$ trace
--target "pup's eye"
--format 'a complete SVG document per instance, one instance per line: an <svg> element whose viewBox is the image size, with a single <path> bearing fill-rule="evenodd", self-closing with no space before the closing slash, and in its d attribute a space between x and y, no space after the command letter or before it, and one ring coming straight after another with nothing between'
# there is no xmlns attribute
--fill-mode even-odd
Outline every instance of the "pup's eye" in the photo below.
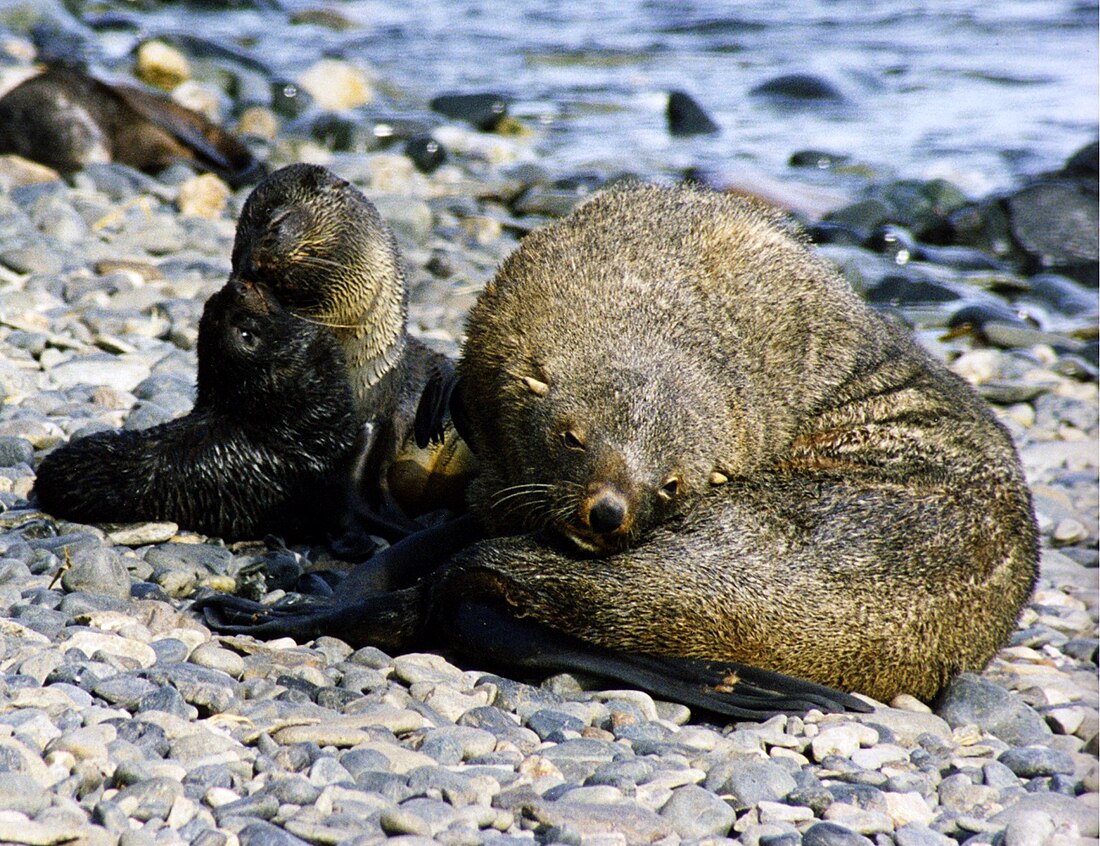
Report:
<svg viewBox="0 0 1100 846"><path fill-rule="evenodd" d="M260 345L261 341L259 336L247 327L240 326L236 328L239 344L244 350L249 351L255 350Z"/></svg>
<svg viewBox="0 0 1100 846"><path fill-rule="evenodd" d="M562 437L563 442L567 448L576 451L583 451L587 448L581 434L572 429L568 429L563 432Z"/></svg>
<svg viewBox="0 0 1100 846"><path fill-rule="evenodd" d="M665 501L670 501L679 495L682 483L678 476L671 476L658 490L658 496Z"/></svg>

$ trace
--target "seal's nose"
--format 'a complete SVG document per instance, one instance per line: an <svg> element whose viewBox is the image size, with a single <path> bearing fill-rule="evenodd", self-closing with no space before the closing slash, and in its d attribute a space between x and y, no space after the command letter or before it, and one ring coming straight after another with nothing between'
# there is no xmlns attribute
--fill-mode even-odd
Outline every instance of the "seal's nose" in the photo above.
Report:
<svg viewBox="0 0 1100 846"><path fill-rule="evenodd" d="M599 534L609 534L619 530L623 525L627 516L628 506L625 500L615 491L609 489L605 489L590 500L587 519L588 524L593 531Z"/></svg>

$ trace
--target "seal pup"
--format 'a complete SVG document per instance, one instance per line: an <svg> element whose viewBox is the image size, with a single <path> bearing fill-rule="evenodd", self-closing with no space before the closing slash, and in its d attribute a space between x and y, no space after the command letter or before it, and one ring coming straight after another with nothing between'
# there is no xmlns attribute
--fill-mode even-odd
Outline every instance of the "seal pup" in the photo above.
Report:
<svg viewBox="0 0 1100 846"><path fill-rule="evenodd" d="M772 709L800 700L798 679L888 700L903 692L930 701L959 670L980 670L1007 640L1037 576L1037 532L1029 493L1010 437L973 391L899 330L872 312L778 215L747 201L698 189L631 186L600 193L563 220L528 235L472 309L454 393L455 419L482 467L470 491L470 510L489 537L448 546L432 538L439 555L421 562L420 583L400 583L402 563L424 553L396 546L363 565L337 603L261 612L238 600L208 603L207 618L228 630L305 637L323 633L397 649L433 640L467 655L547 670L582 665L709 710ZM747 689L745 666L796 678ZM379 570L392 580L392 593L369 593Z"/></svg>
<svg viewBox="0 0 1100 846"><path fill-rule="evenodd" d="M190 414L145 430L97 432L57 448L40 462L33 491L42 509L55 516L83 522L130 522L168 520L193 530L231 540L260 537L269 533L291 540L322 538L343 506L358 439L357 415L349 387L345 384L343 351L326 330L295 318L263 287L231 281L207 300L199 325L197 399Z"/></svg>
<svg viewBox="0 0 1100 846"><path fill-rule="evenodd" d="M358 189L319 165L293 164L272 173L251 192L240 213L232 255L232 278L266 285L296 314L330 330L344 348L348 373L361 421L368 426L369 438L362 471L366 500L375 510L394 500L398 515L413 516L440 508L463 509L465 485L473 471L473 457L449 427L435 443L417 442L414 426L418 404L428 379L450 373L453 364L407 332L408 293L394 235L368 199Z"/></svg>
<svg viewBox="0 0 1100 846"><path fill-rule="evenodd" d="M0 99L0 153L13 153L46 165L68 176L92 163L116 161L146 172L158 172L179 160L216 174L234 188L256 181L266 173L266 169L239 140L198 113L138 86L106 83L71 67L53 66L18 85Z"/></svg>

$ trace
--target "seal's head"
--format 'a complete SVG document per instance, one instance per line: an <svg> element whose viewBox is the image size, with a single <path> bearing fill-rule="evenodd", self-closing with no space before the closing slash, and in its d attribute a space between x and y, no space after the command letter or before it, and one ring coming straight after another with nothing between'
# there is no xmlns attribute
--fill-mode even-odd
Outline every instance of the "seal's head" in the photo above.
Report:
<svg viewBox="0 0 1100 846"><path fill-rule="evenodd" d="M379 298L394 299L403 306L404 288L393 235L374 207L360 191L322 166L296 163L274 172L256 187L246 201L239 218L232 255L233 276L269 286L287 307L342 328L380 307Z"/></svg>
<svg viewBox="0 0 1100 846"><path fill-rule="evenodd" d="M728 411L699 364L654 338L640 347L629 340L615 352L608 347L592 358L572 348L566 355L550 354L535 365L530 359L497 370L464 377L459 390L482 471L470 493L479 512L495 531L548 530L589 554L607 555L630 545L654 526L687 513L705 492L728 479L720 456L729 441ZM490 379L492 388L480 382L479 377Z"/></svg>

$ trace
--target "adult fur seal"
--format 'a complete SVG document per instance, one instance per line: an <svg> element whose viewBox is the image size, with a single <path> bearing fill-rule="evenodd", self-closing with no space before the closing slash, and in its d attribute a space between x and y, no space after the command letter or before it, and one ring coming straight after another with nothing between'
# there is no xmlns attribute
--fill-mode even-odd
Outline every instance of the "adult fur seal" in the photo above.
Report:
<svg viewBox="0 0 1100 846"><path fill-rule="evenodd" d="M452 370L450 361L407 333L407 288L394 236L369 200L354 186L318 165L295 164L276 171L253 190L240 213L232 255L233 278L265 284L295 313L332 331L343 347L360 419L370 425L370 444L365 461L368 501L375 506L389 493L407 516L445 506L462 508L465 485L472 470L472 457L451 429L437 444L417 446L413 425L419 400L429 377Z"/></svg>
<svg viewBox="0 0 1100 846"><path fill-rule="evenodd" d="M180 160L218 175L235 187L260 179L267 171L237 139L201 115L166 98L133 85L108 84L72 68L56 66L21 83L0 99L0 152L17 154L70 174L92 163L116 161L144 171L157 172Z"/></svg>
<svg viewBox="0 0 1100 846"><path fill-rule="evenodd" d="M699 190L634 186L600 194L562 221L528 235L472 309L456 390L455 415L483 470L470 495L471 509L491 536L463 548L476 529L440 552L447 560L423 582L402 588L402 568L424 551L395 547L360 569L338 605L277 610L248 625L248 603L214 602L207 616L235 631L308 637L322 632L396 649L434 639L474 657L542 669L583 666L722 713L781 710L804 698L796 685L750 677L746 665L888 700L902 691L931 700L958 670L979 670L1008 638L1037 575L1037 533L1029 494L1010 437L968 386L863 304L838 275L776 216L746 201ZM388 579L397 591L369 594Z"/></svg>
<svg viewBox="0 0 1100 846"><path fill-rule="evenodd" d="M340 510L356 448L359 428L340 347L326 330L297 319L263 288L231 282L208 299L200 323L198 341L198 386L195 407L189 415L146 430L96 433L55 449L39 465L34 490L41 508L57 516L85 522L123 522L170 519L184 527L228 539L257 538L270 532L292 540L322 536Z"/></svg>

